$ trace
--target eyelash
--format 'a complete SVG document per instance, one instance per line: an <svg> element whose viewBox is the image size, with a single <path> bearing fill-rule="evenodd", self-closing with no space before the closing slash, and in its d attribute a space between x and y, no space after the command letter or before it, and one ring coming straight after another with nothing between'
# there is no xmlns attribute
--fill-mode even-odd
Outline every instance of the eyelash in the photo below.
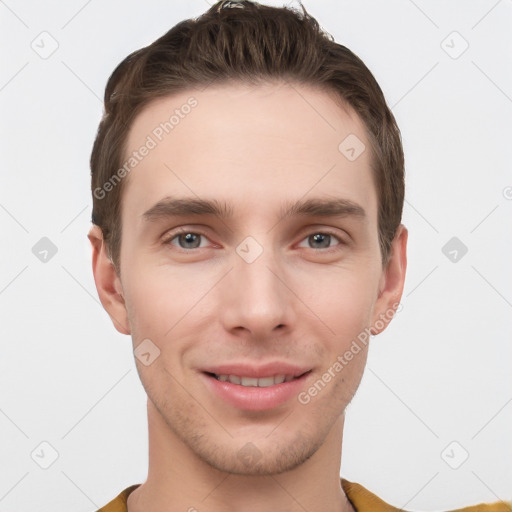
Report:
<svg viewBox="0 0 512 512"><path fill-rule="evenodd" d="M324 253L329 253L337 251L343 246L348 245L346 241L342 239L339 235L327 229L325 230L321 230L313 231L301 239L301 242L309 237L317 234L328 235L336 239L340 243L332 247L315 249L309 248L314 251L320 251ZM187 234L199 235L207 239L209 239L207 235L200 231L195 231L183 228L180 228L172 232L163 240L163 245L171 245L180 251L188 253L200 248L185 249L169 243L180 235Z"/></svg>

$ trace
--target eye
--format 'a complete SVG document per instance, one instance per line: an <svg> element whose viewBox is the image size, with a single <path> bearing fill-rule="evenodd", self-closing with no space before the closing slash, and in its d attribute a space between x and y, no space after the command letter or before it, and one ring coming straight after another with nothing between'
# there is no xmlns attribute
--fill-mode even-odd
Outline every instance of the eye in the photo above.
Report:
<svg viewBox="0 0 512 512"><path fill-rule="evenodd" d="M317 232L311 234L304 239L309 244L311 249L331 249L338 246L345 245L344 241L338 236L328 232ZM331 243L333 241L339 242L333 246Z"/></svg>
<svg viewBox="0 0 512 512"><path fill-rule="evenodd" d="M207 240L206 236L200 233L195 232L191 231L181 230L183 231L175 232L168 237L164 240L164 244L176 246L181 249L195 249L205 247L204 245L201 245L201 239ZM176 240L176 244L172 242Z"/></svg>
<svg viewBox="0 0 512 512"><path fill-rule="evenodd" d="M182 229L169 234L162 242L166 245L171 245L183 250L192 250L207 247L208 238L203 233ZM343 239L338 235L324 231L317 231L304 238L302 243L306 242L309 248L325 252L329 252L346 245ZM304 247L304 244L299 246Z"/></svg>

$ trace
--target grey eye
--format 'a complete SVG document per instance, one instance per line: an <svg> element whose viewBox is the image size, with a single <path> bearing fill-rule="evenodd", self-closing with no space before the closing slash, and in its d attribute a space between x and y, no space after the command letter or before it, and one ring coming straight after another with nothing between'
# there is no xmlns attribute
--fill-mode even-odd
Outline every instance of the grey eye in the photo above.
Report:
<svg viewBox="0 0 512 512"><path fill-rule="evenodd" d="M183 233L175 236L170 242L177 239L179 247L185 249L192 249L200 247L201 238L203 235L195 233Z"/></svg>
<svg viewBox="0 0 512 512"><path fill-rule="evenodd" d="M328 234L319 233L312 235L308 236L308 241L314 244L318 244L321 246L313 247L314 248L325 248L330 246L331 237L332 236Z"/></svg>

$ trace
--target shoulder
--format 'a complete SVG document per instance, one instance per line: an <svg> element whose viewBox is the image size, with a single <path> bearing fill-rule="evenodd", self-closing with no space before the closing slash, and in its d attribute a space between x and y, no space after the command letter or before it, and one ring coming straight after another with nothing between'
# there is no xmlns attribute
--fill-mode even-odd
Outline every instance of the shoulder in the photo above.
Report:
<svg viewBox="0 0 512 512"><path fill-rule="evenodd" d="M122 491L111 501L96 512L127 512L127 501L128 497L135 489L142 484L135 484L129 487L128 487Z"/></svg>
<svg viewBox="0 0 512 512"><path fill-rule="evenodd" d="M378 497L360 484L342 478L341 481L343 490L357 512L407 512L400 508L394 507ZM490 503L482 503L457 509L453 509L445 512L512 512L512 502L506 502L505 501Z"/></svg>
<svg viewBox="0 0 512 512"><path fill-rule="evenodd" d="M408 512L400 508L394 507L377 496L360 484L341 478L342 488L356 511L357 512ZM458 509L454 509L445 512L512 512L512 502L502 502L482 503ZM128 497L140 484L135 484L123 490L111 501L96 512L127 512L127 501Z"/></svg>

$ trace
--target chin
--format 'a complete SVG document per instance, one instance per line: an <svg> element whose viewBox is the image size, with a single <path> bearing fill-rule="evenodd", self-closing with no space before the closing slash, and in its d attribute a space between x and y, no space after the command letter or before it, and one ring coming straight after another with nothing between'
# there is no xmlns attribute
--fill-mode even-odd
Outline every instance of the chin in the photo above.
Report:
<svg viewBox="0 0 512 512"><path fill-rule="evenodd" d="M203 408L178 391L174 396L174 402L170 402L168 395L162 396L158 393L151 393L153 387L145 385L146 391L156 414L153 428L161 430L163 437L170 436L188 451L190 456L216 470L229 474L244 476L267 476L276 475L291 471L302 465L316 454L337 424L340 414L332 405L312 411L306 416L302 405L299 410L302 414L295 415L291 414L270 427L266 421L263 425L248 421L243 425L238 422L224 427L212 417L206 415Z"/></svg>
<svg viewBox="0 0 512 512"><path fill-rule="evenodd" d="M275 475L290 471L303 464L314 455L322 443L322 439L316 440L305 438L299 433L292 439L280 440L264 438L254 442L249 441L241 443L232 439L225 443L218 443L204 436L197 438L195 442L191 442L191 437L184 441L197 457L213 468L226 473L244 476L268 476Z"/></svg>

